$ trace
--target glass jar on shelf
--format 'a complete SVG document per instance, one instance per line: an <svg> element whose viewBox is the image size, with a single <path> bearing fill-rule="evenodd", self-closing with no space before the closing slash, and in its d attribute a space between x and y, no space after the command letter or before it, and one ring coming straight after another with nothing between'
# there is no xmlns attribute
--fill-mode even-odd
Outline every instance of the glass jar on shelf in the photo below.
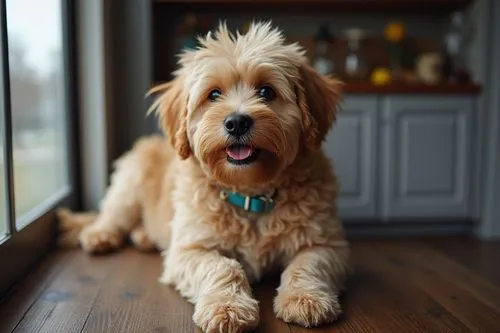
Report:
<svg viewBox="0 0 500 333"><path fill-rule="evenodd" d="M347 51L344 64L344 71L347 81L363 81L367 79L368 72L366 60L362 52L361 46L362 40L366 37L366 33L363 29L352 28L344 31L344 35L347 41Z"/></svg>

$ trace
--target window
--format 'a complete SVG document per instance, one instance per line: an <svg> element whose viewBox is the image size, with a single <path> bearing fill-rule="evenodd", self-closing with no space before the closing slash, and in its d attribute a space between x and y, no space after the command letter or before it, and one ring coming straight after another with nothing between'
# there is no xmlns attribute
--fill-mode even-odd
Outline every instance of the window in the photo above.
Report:
<svg viewBox="0 0 500 333"><path fill-rule="evenodd" d="M70 57L72 34L70 1L58 0L0 0L1 63L0 70L0 95L2 103L0 107L0 150L0 266L9 268L0 277L0 293L4 292L52 243L54 232L54 208L62 202L71 203L75 187L73 161L76 156L73 142L76 137L74 122L76 118L72 107L72 61Z"/></svg>
<svg viewBox="0 0 500 333"><path fill-rule="evenodd" d="M5 177L6 173L5 166L5 158L6 152L4 139L5 133L4 117L0 117L0 151L1 149L0 158L0 220L0 243L8 236L9 232L9 227L7 209L6 181L7 177ZM4 100L3 91L0 91L0 100ZM0 62L4 63L1 60L2 54L0 54ZM0 80L1 83L1 77Z"/></svg>

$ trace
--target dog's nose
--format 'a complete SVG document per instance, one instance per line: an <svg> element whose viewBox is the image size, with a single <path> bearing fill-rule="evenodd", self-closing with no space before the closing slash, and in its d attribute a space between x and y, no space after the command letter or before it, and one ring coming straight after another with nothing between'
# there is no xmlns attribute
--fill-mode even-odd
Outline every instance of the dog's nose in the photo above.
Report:
<svg viewBox="0 0 500 333"><path fill-rule="evenodd" d="M228 134L235 136L241 136L248 132L253 124L253 119L249 116L244 114L238 113L232 113L225 118L224 122L224 126Z"/></svg>

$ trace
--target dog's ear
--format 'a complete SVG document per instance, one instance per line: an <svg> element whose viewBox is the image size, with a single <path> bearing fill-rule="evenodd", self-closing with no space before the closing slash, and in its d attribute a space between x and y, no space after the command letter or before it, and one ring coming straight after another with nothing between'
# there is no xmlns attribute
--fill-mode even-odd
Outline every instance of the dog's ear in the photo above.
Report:
<svg viewBox="0 0 500 333"><path fill-rule="evenodd" d="M332 78L319 74L316 70L309 65L305 64L300 67L301 81L297 88L298 105L302 113L302 117L305 145L309 150L316 150L320 148L322 143L336 119L339 106L341 90L341 82Z"/></svg>
<svg viewBox="0 0 500 333"><path fill-rule="evenodd" d="M191 149L189 143L186 124L187 118L187 96L184 87L184 81L182 77L177 77L171 81L152 88L148 94L162 93L153 104L149 111L155 110L158 116L159 122L163 130L168 137L171 143L182 159L188 158L191 154Z"/></svg>

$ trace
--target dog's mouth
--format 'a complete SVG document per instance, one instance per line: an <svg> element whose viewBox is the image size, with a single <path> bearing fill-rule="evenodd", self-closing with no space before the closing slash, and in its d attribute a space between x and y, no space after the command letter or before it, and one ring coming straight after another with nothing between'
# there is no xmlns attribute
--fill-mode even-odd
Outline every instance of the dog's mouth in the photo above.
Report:
<svg viewBox="0 0 500 333"><path fill-rule="evenodd" d="M260 150L251 146L242 144L232 144L226 148L227 160L229 163L237 165L244 165L252 163L256 161L258 157Z"/></svg>

